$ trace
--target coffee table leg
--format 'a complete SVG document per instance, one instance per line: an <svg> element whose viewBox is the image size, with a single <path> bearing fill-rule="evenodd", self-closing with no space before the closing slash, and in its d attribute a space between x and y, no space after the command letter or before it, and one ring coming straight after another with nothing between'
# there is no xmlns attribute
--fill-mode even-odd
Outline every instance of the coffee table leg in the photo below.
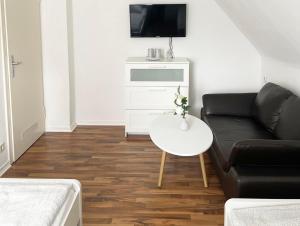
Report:
<svg viewBox="0 0 300 226"><path fill-rule="evenodd" d="M162 185L162 181L164 168L166 156L166 152L163 152L162 155L161 161L160 172L159 176L158 187L161 187Z"/></svg>
<svg viewBox="0 0 300 226"><path fill-rule="evenodd" d="M200 154L200 162L202 173L204 183L204 187L206 187L207 189L208 186L206 173L205 166L204 158L203 154Z"/></svg>

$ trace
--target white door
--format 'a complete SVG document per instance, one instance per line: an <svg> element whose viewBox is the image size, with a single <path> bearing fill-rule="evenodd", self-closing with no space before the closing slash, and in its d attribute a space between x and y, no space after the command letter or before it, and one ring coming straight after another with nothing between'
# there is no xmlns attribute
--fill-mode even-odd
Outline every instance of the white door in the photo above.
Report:
<svg viewBox="0 0 300 226"><path fill-rule="evenodd" d="M45 117L44 113L43 92L42 61L41 27L40 8L40 0L1 0L4 13L6 28L7 54L8 64L10 91L11 117L12 143L13 154L12 156L14 162L43 134Z"/></svg>

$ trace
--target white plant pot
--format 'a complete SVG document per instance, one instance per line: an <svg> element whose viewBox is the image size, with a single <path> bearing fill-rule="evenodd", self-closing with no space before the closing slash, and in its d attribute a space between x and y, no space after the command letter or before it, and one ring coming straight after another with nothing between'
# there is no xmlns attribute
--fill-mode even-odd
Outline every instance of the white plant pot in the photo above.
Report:
<svg viewBox="0 0 300 226"><path fill-rule="evenodd" d="M187 118L182 118L180 122L180 129L184 131L187 131L189 129L189 125L186 119Z"/></svg>

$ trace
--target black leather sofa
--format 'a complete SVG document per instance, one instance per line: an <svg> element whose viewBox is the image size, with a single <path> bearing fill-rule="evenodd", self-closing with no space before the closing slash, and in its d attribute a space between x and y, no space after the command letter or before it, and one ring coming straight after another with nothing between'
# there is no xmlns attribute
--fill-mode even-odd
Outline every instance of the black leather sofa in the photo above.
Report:
<svg viewBox="0 0 300 226"><path fill-rule="evenodd" d="M209 151L210 157L215 166L225 194L227 198L237 197L246 198L300 198L300 98L296 96L290 91L272 83L268 83L263 87L259 93L227 94L208 94L203 96L203 108L201 114L203 120L209 125L213 132L214 136L214 143Z"/></svg>

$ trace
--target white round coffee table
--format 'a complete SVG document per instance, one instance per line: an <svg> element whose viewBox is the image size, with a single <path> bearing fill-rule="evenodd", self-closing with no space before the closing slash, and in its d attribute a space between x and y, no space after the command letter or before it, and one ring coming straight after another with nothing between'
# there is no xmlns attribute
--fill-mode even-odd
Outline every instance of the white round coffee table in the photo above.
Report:
<svg viewBox="0 0 300 226"><path fill-rule="evenodd" d="M154 143L157 146L163 151L161 161L160 171L159 178L158 186L161 187L166 156L167 153L179 156L199 156L203 178L205 188L208 187L203 153L208 150L211 146L213 141L213 135L211 129L201 120L193 116L189 115L186 116L189 126L189 130L184 131L179 128L181 117L173 115L167 114L158 117L151 125L149 131L151 139Z"/></svg>

